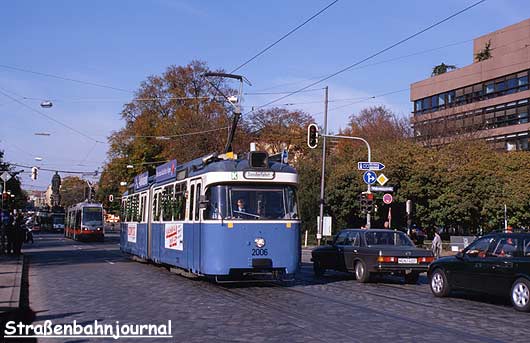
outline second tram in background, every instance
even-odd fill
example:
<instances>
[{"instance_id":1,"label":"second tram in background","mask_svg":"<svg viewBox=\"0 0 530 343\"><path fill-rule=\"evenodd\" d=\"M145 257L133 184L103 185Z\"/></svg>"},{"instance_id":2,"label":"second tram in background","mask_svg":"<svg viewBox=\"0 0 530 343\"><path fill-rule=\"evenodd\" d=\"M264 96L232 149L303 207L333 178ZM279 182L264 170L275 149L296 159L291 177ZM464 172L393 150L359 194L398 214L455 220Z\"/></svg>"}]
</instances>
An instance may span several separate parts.
<instances>
[{"instance_id":1,"label":"second tram in background","mask_svg":"<svg viewBox=\"0 0 530 343\"><path fill-rule=\"evenodd\" d=\"M243 159L233 159L213 154L179 165L174 160L156 168L156 175L150 177L147 172L137 176L134 183L122 198L121 250L146 260L175 267L184 272L208 277L220 281L262 278L283 279L288 278L298 270L300 261L300 223L297 206L297 195L298 176L294 168L279 161L271 161L265 152L251 152Z\"/></svg>"},{"instance_id":2,"label":"second tram in background","mask_svg":"<svg viewBox=\"0 0 530 343\"><path fill-rule=\"evenodd\" d=\"M103 208L101 203L82 202L68 208L66 214L65 237L77 240L89 240L104 241L104 231Z\"/></svg>"}]
</instances>

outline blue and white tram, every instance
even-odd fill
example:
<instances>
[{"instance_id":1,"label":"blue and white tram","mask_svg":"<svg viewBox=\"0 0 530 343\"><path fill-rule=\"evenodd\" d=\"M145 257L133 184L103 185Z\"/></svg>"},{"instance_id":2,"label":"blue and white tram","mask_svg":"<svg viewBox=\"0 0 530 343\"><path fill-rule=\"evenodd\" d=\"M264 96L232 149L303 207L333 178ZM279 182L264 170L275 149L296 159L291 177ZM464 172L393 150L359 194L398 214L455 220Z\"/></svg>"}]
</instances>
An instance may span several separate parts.
<instances>
[{"instance_id":1,"label":"blue and white tram","mask_svg":"<svg viewBox=\"0 0 530 343\"><path fill-rule=\"evenodd\" d=\"M277 279L285 278L298 271L300 260L300 223L297 205L297 192L298 176L295 169L286 164L269 161L265 153L251 151L247 159L223 159L212 155L180 165L174 160L158 167L154 177L145 173L136 177L134 184L122 198L121 250L125 252L153 262L177 267L187 272L214 278L218 280L231 279L242 279L259 275L267 275Z\"/></svg>"}]
</instances>

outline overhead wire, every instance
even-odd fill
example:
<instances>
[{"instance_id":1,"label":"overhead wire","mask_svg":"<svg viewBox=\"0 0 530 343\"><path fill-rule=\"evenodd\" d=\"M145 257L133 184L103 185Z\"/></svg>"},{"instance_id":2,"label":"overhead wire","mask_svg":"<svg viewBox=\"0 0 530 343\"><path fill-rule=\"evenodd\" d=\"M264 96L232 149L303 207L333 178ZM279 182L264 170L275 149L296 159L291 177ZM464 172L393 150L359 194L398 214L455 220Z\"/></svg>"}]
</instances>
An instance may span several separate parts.
<instances>
[{"instance_id":1,"label":"overhead wire","mask_svg":"<svg viewBox=\"0 0 530 343\"><path fill-rule=\"evenodd\" d=\"M17 67L1 64L0 63L0 68L8 69L17 71L22 72L29 73L46 77L58 79L65 81L68 81L92 86L120 91L122 92L133 93L133 91L126 89L116 87L98 83L87 81L65 77L57 75L45 73Z\"/></svg>"},{"instance_id":2,"label":"overhead wire","mask_svg":"<svg viewBox=\"0 0 530 343\"><path fill-rule=\"evenodd\" d=\"M69 174L95 174L99 171L67 171L69 170L52 169L46 168L36 167L40 170L44 171L59 172ZM14 163L8 162L8 164L19 167L26 168L32 168L35 166L23 165L25 164Z\"/></svg>"},{"instance_id":3,"label":"overhead wire","mask_svg":"<svg viewBox=\"0 0 530 343\"><path fill-rule=\"evenodd\" d=\"M103 142L91 137L83 132L72 127L38 110L37 110L23 102L13 97L7 93L5 91L3 88L0 88L0 94L1 94L17 103L26 108L52 121L78 134L86 138L95 142L103 144Z\"/></svg>"},{"instance_id":4,"label":"overhead wire","mask_svg":"<svg viewBox=\"0 0 530 343\"><path fill-rule=\"evenodd\" d=\"M271 44L270 44L252 57L234 69L231 73L232 74L245 66L257 58L286 38L311 21L317 17L333 5L339 1L335 0L309 18L299 25L285 34L280 38Z\"/></svg>"},{"instance_id":5,"label":"overhead wire","mask_svg":"<svg viewBox=\"0 0 530 343\"><path fill-rule=\"evenodd\" d=\"M130 135L130 136L138 138L160 138L158 137L174 138L188 136L196 135L201 134L218 131L226 129L230 128L228 127L230 126L227 126L223 127L207 130L200 131L181 134L169 135Z\"/></svg>"},{"instance_id":6,"label":"overhead wire","mask_svg":"<svg viewBox=\"0 0 530 343\"><path fill-rule=\"evenodd\" d=\"M397 46L402 44L423 33L473 8L486 1L487 0L480 0L449 16L432 24L425 28L417 32L402 39L397 42L374 53L354 63L331 74L297 90L293 92L268 102L262 106L258 107L258 109L269 105L277 102L291 96L325 81L349 70L356 66L361 64L371 59L388 51Z\"/></svg>"}]
</instances>

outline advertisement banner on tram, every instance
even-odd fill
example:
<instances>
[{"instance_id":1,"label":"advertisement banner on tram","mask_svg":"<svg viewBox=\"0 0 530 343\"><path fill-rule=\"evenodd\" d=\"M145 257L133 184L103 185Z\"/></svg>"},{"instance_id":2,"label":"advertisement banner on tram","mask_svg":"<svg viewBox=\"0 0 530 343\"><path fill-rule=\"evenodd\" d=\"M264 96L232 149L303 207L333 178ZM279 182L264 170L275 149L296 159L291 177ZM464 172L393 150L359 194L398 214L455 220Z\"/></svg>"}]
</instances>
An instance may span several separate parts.
<instances>
[{"instance_id":1,"label":"advertisement banner on tram","mask_svg":"<svg viewBox=\"0 0 530 343\"><path fill-rule=\"evenodd\" d=\"M183 224L165 224L165 248L168 249L178 250L183 251Z\"/></svg>"}]
</instances>

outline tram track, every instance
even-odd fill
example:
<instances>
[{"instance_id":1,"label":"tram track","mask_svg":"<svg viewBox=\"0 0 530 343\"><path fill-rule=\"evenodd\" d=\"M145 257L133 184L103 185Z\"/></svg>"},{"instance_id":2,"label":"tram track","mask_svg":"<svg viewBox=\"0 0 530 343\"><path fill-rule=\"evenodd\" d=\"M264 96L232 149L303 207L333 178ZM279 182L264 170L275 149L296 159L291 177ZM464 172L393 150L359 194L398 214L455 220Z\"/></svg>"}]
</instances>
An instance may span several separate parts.
<instances>
[{"instance_id":1,"label":"tram track","mask_svg":"<svg viewBox=\"0 0 530 343\"><path fill-rule=\"evenodd\" d=\"M405 285L396 285L380 283L370 283L372 284L355 285L363 287L362 292L358 292L359 295L368 295L393 301L424 308L435 308L439 311L451 314L458 314L466 318L470 316L470 311L461 310L454 307L448 308L444 307L448 300L459 305L469 305L470 301L465 299L451 298L442 299L436 298L429 292L410 288ZM390 289L403 291L409 293L421 294L421 296L427 295L432 298L426 303L404 298L400 295L392 295L372 290L366 289L368 287L378 289ZM510 307L485 303L481 302L479 307L476 311L477 316L483 314L485 309L498 313L501 308L507 315L514 315L514 310ZM337 282L332 282L325 284L328 288L342 294L353 294L359 290L347 285L341 284ZM500 318L496 321L501 321L509 327L512 323L512 320ZM303 279L306 285L319 285L310 280Z\"/></svg>"},{"instance_id":2,"label":"tram track","mask_svg":"<svg viewBox=\"0 0 530 343\"><path fill-rule=\"evenodd\" d=\"M385 320L389 318L393 320L405 322L408 325L416 325L428 330L436 330L442 332L450 332L457 335L482 342L502 342L502 339L495 339L487 336L476 334L439 324L435 322L421 319L413 319L405 315L405 310L400 314L393 313L386 311L384 306L380 306L376 309L365 305L358 305L346 300L341 300L327 295L311 293L305 290L297 289L293 289L293 287L282 287L280 284L275 286L286 292L301 294L305 296L314 297L324 300L329 304L339 305L360 311L367 316L377 315L381 315ZM390 300L409 303L408 301L392 296L384 296L376 292L362 292L364 293ZM419 303L413 303L413 305L419 305L425 308L430 306ZM459 313L467 315L464 311ZM504 321L508 324L512 323L509 321ZM344 289L344 287L340 287L336 289Z\"/></svg>"},{"instance_id":3,"label":"tram track","mask_svg":"<svg viewBox=\"0 0 530 343\"><path fill-rule=\"evenodd\" d=\"M471 333L459 327L451 327L452 323L444 324L448 316L437 313L454 314L458 317L465 315L469 317L469 312L457 311L444 308L438 303L438 298L434 299L435 304L418 302L404 297L415 296L420 293L423 297L427 292L410 288L406 285L371 284L363 285L345 279L342 283L340 275L334 279L338 282L314 279L307 265L297 275L296 281L289 285L272 282L268 282L262 285L219 285L207 280L191 280L181 276L177 276L184 287L200 288L208 296L218 297L219 303L234 304L237 311L257 311L258 315L282 329L289 330L288 326L305 334L306 339L322 342L341 341L355 341L355 330L345 325L344 318L351 323L363 322L364 332L370 331L371 325L381 322L391 322L403 327L416 326L427 332L448 332L455 336L466 337L471 340L486 342L498 342L502 340L499 335L488 330L486 335ZM117 249L114 241L103 244L90 242L82 243L64 241L67 244L78 245L82 251L89 253L96 250L103 250L107 255L106 260L116 261L113 256L125 261L127 257ZM411 319L404 308L401 312L395 309L395 303L409 304L413 308L428 308L437 307L434 316L430 310L428 317L418 317ZM327 316L325 310L334 307L335 316ZM502 326L509 328L512 322L508 320L501 320ZM388 294L388 289L404 293L404 295ZM388 336L383 332L380 340L388 341ZM157 272L174 275L159 267ZM385 301L379 302L369 297L376 297ZM316 334L310 328L319 328ZM384 304L392 305L389 311ZM337 307L340 315L336 317ZM311 286L322 286L317 288L311 288ZM499 308L490 304L491 308ZM374 319L367 322L366 318ZM414 310L419 313L424 311Z\"/></svg>"}]
</instances>

